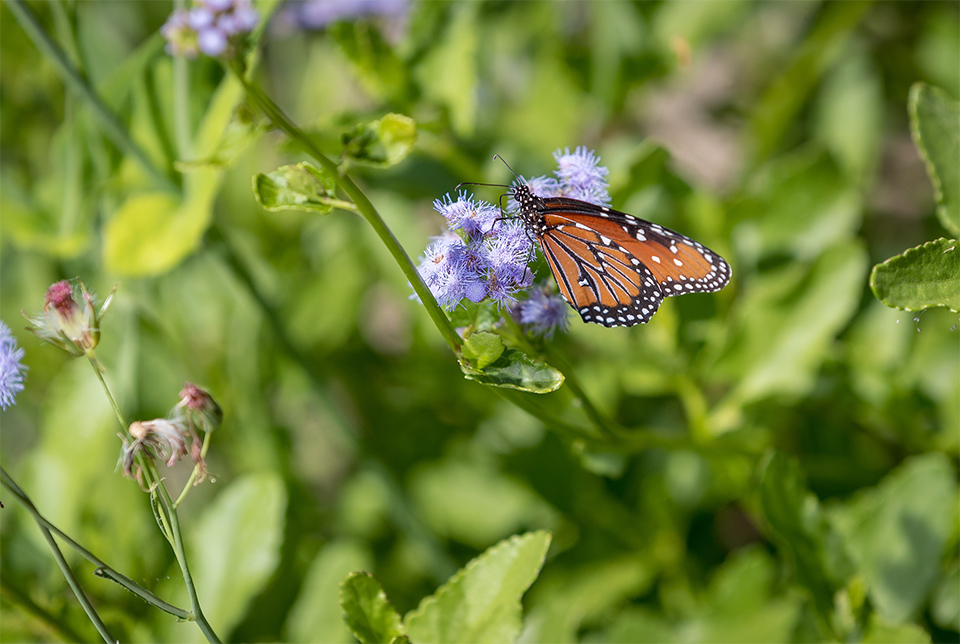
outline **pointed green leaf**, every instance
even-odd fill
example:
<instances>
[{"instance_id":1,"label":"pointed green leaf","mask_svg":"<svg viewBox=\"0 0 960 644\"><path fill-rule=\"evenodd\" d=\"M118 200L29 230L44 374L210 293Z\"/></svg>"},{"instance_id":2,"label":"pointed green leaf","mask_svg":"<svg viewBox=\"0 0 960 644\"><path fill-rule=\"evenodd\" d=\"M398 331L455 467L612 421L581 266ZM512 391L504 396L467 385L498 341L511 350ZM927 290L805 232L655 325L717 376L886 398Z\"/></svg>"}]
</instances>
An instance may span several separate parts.
<instances>
[{"instance_id":1,"label":"pointed green leaf","mask_svg":"<svg viewBox=\"0 0 960 644\"><path fill-rule=\"evenodd\" d=\"M253 188L256 200L265 210L278 211L296 209L326 214L330 212L335 205L339 205L335 192L335 179L326 172L317 168L308 162L303 162L298 164L283 166L268 174L256 174L253 180Z\"/></svg>"},{"instance_id":2,"label":"pointed green leaf","mask_svg":"<svg viewBox=\"0 0 960 644\"><path fill-rule=\"evenodd\" d=\"M917 82L911 89L908 105L910 116L912 136L926 164L928 173L933 184L938 205L937 212L943 226L955 234L960 234L960 102L953 99L942 89Z\"/></svg>"},{"instance_id":3,"label":"pointed green leaf","mask_svg":"<svg viewBox=\"0 0 960 644\"><path fill-rule=\"evenodd\" d=\"M405 637L400 616L389 602L378 581L370 574L363 572L352 572L344 579L340 586L340 603L344 619L356 638L364 644L377 644Z\"/></svg>"},{"instance_id":4,"label":"pointed green leaf","mask_svg":"<svg viewBox=\"0 0 960 644\"><path fill-rule=\"evenodd\" d=\"M835 594L842 586L843 565L839 566L829 560L826 545L828 527L823 518L817 498L808 491L800 465L794 460L780 453L775 453L763 471L760 487L760 499L764 517L772 530L777 543L791 561L797 580L810 594L822 624L828 624L833 610Z\"/></svg>"},{"instance_id":5,"label":"pointed green leaf","mask_svg":"<svg viewBox=\"0 0 960 644\"><path fill-rule=\"evenodd\" d=\"M472 366L463 359L459 361L466 378L488 385L502 387L537 393L549 393L559 388L564 380L563 374L551 366L533 359L519 351L512 349L505 349L501 356L494 362L481 369Z\"/></svg>"},{"instance_id":6,"label":"pointed green leaf","mask_svg":"<svg viewBox=\"0 0 960 644\"><path fill-rule=\"evenodd\" d=\"M960 241L942 238L908 250L875 266L870 277L870 285L876 297L887 306L901 310L914 311L934 307L945 306L955 311L960 310Z\"/></svg>"},{"instance_id":7,"label":"pointed green leaf","mask_svg":"<svg viewBox=\"0 0 960 644\"><path fill-rule=\"evenodd\" d=\"M879 615L894 624L915 618L936 584L942 560L957 514L957 492L956 473L947 456L937 451L909 459L875 487L859 495L846 507L832 508L831 517L836 528L845 538L849 552L869 585L869 595Z\"/></svg>"},{"instance_id":8,"label":"pointed green leaf","mask_svg":"<svg viewBox=\"0 0 960 644\"><path fill-rule=\"evenodd\" d=\"M501 337L495 333L484 331L480 331L471 334L465 338L461 352L462 358L476 369L481 371L497 360L503 355L505 348Z\"/></svg>"},{"instance_id":9,"label":"pointed green leaf","mask_svg":"<svg viewBox=\"0 0 960 644\"><path fill-rule=\"evenodd\" d=\"M521 625L521 596L536 578L543 563L551 538L550 533L538 531L504 540L467 564L433 595L424 599L417 609L405 615L404 624L409 637L415 642L471 644L477 642L512 642L519 633Z\"/></svg>"},{"instance_id":10,"label":"pointed green leaf","mask_svg":"<svg viewBox=\"0 0 960 644\"><path fill-rule=\"evenodd\" d=\"M389 167L402 161L412 149L417 139L417 126L414 120L402 114L389 113L380 119L369 123L356 125L343 135L343 153L355 162L381 168Z\"/></svg>"}]
</instances>

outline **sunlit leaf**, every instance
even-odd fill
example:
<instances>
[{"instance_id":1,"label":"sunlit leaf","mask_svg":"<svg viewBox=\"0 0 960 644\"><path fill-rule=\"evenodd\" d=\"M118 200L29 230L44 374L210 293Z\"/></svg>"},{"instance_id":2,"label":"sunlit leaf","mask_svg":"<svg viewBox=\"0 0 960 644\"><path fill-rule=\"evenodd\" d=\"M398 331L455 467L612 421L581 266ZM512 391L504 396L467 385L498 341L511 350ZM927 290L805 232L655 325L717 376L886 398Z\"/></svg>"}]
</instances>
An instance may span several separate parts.
<instances>
[{"instance_id":1,"label":"sunlit leaf","mask_svg":"<svg viewBox=\"0 0 960 644\"><path fill-rule=\"evenodd\" d=\"M334 177L308 162L303 162L298 164L283 166L268 174L258 174L254 176L253 183L254 196L259 204L266 209L272 211L296 209L326 214L330 212L337 203L335 189L336 183Z\"/></svg>"},{"instance_id":2,"label":"sunlit leaf","mask_svg":"<svg viewBox=\"0 0 960 644\"><path fill-rule=\"evenodd\" d=\"M340 605L344 618L355 637L364 644L377 644L390 641L404 635L404 631L400 616L390 604L378 581L368 573L352 572L344 579L340 586Z\"/></svg>"},{"instance_id":3,"label":"sunlit leaf","mask_svg":"<svg viewBox=\"0 0 960 644\"><path fill-rule=\"evenodd\" d=\"M902 310L915 311L938 306L945 306L955 311L960 310L960 241L942 238L908 250L874 267L870 277L870 285L876 297L888 306Z\"/></svg>"},{"instance_id":4,"label":"sunlit leaf","mask_svg":"<svg viewBox=\"0 0 960 644\"><path fill-rule=\"evenodd\" d=\"M482 369L476 368L463 360L459 361L466 378L484 384L521 390L536 393L548 393L556 390L562 385L564 378L562 373L547 364L534 360L522 352L512 349L506 349L498 359Z\"/></svg>"},{"instance_id":5,"label":"sunlit leaf","mask_svg":"<svg viewBox=\"0 0 960 644\"><path fill-rule=\"evenodd\" d=\"M927 170L933 184L938 205L937 211L942 225L954 234L960 234L960 104L941 89L917 82L911 89L908 103L913 137L927 165Z\"/></svg>"},{"instance_id":6,"label":"sunlit leaf","mask_svg":"<svg viewBox=\"0 0 960 644\"><path fill-rule=\"evenodd\" d=\"M351 161L376 167L389 167L402 161L413 148L417 138L417 126L414 120L401 114L390 113L373 122L356 125L343 135L343 152Z\"/></svg>"},{"instance_id":7,"label":"sunlit leaf","mask_svg":"<svg viewBox=\"0 0 960 644\"><path fill-rule=\"evenodd\" d=\"M461 351L461 356L472 368L481 371L500 358L505 351L505 347L500 336L494 333L485 331L480 331L471 334L465 338Z\"/></svg>"},{"instance_id":8,"label":"sunlit leaf","mask_svg":"<svg viewBox=\"0 0 960 644\"><path fill-rule=\"evenodd\" d=\"M404 625L411 641L418 642L469 644L485 642L495 643L513 641L519 632L521 625L521 596L536 578L543 563L551 538L550 533L539 531L513 537L501 542L470 562L432 595L421 601L419 607L405 616Z\"/></svg>"}]
</instances>

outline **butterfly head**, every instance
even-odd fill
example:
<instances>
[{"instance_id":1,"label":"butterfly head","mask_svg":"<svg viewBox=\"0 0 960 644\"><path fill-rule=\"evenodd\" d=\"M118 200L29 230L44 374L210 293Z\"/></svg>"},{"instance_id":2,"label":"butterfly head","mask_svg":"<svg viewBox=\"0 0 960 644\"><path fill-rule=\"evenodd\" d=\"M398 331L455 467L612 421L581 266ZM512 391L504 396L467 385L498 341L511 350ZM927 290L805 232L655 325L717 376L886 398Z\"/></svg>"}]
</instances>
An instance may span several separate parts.
<instances>
[{"instance_id":1,"label":"butterfly head","mask_svg":"<svg viewBox=\"0 0 960 644\"><path fill-rule=\"evenodd\" d=\"M538 232L543 220L542 212L544 208L543 199L534 194L528 184L524 183L519 183L513 186L510 193L517 205L519 219L531 230Z\"/></svg>"}]
</instances>

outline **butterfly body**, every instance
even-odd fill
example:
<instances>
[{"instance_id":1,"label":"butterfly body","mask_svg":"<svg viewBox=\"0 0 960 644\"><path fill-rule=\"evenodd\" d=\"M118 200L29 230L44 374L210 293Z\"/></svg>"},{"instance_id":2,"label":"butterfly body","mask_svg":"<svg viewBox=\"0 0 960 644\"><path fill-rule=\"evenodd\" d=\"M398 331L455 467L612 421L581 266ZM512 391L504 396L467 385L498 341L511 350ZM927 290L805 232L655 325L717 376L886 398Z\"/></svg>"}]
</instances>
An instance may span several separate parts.
<instances>
[{"instance_id":1,"label":"butterfly body","mask_svg":"<svg viewBox=\"0 0 960 644\"><path fill-rule=\"evenodd\" d=\"M564 197L538 197L525 183L513 186L512 195L518 204L518 215L528 231L536 238L558 283L561 295L581 316L584 321L609 326L631 326L648 322L664 298L689 293L718 291L730 281L731 269L724 259L701 244L679 233L629 214L591 203Z\"/></svg>"}]
</instances>

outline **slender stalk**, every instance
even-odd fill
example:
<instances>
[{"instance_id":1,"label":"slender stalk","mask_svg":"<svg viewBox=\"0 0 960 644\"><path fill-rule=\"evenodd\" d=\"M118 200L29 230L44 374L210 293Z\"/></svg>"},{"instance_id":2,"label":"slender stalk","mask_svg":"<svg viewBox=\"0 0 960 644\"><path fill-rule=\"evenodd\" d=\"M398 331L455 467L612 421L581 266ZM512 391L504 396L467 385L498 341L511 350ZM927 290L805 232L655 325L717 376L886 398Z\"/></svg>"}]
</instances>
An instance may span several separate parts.
<instances>
[{"instance_id":1,"label":"slender stalk","mask_svg":"<svg viewBox=\"0 0 960 644\"><path fill-rule=\"evenodd\" d=\"M138 462L147 481L151 493L158 502L157 516L162 523L161 527L173 549L180 567L193 612L193 616L207 640L212 643L219 643L220 640L203 614L188 565L178 516L175 507L152 460L139 453ZM103 376L102 367L91 351L87 356L103 387L125 434L127 433L127 424Z\"/></svg>"},{"instance_id":2,"label":"slender stalk","mask_svg":"<svg viewBox=\"0 0 960 644\"><path fill-rule=\"evenodd\" d=\"M177 509L188 493L193 487L201 471L201 464L196 464L181 493L173 504L173 508ZM205 432L200 454L201 462L206 456L212 435Z\"/></svg>"},{"instance_id":3,"label":"slender stalk","mask_svg":"<svg viewBox=\"0 0 960 644\"><path fill-rule=\"evenodd\" d=\"M90 552L66 534L42 515L22 489L2 467L0 467L0 481L33 516L37 523L53 533L87 560L98 567L94 575L112 580L152 605L181 619L190 619L191 616L189 612L165 602L148 590L137 584L108 565Z\"/></svg>"},{"instance_id":4,"label":"slender stalk","mask_svg":"<svg viewBox=\"0 0 960 644\"><path fill-rule=\"evenodd\" d=\"M39 527L50 548L55 559L71 589L74 593L85 612L106 643L112 643L117 641L109 632L79 584L50 530L41 522L37 521ZM39 513L23 492L9 476L5 471L0 470L4 486L14 492L17 497L36 517Z\"/></svg>"},{"instance_id":5,"label":"slender stalk","mask_svg":"<svg viewBox=\"0 0 960 644\"><path fill-rule=\"evenodd\" d=\"M134 142L116 116L102 100L71 62L65 52L47 33L31 10L20 0L6 0L6 5L35 45L53 64L68 87L86 101L108 137L126 154L136 159L149 174L159 183L168 189L175 190L176 185L171 175L157 167L142 148Z\"/></svg>"},{"instance_id":6,"label":"slender stalk","mask_svg":"<svg viewBox=\"0 0 960 644\"><path fill-rule=\"evenodd\" d=\"M336 180L337 184L355 204L359 212L374 229L413 287L434 323L454 353L459 353L461 340L424 282L412 261L362 190L347 176L340 173L337 164L328 158L314 144L259 87L247 81L238 61L234 61L230 68L243 86L248 97L274 125L286 134L305 152L315 160Z\"/></svg>"}]
</instances>

